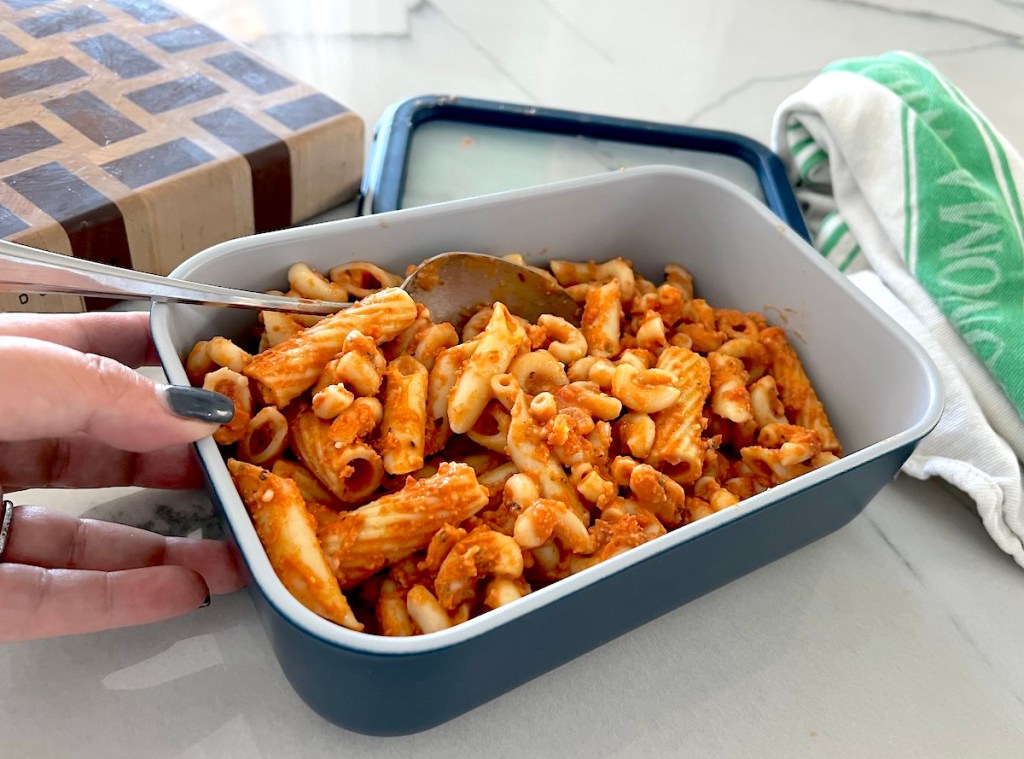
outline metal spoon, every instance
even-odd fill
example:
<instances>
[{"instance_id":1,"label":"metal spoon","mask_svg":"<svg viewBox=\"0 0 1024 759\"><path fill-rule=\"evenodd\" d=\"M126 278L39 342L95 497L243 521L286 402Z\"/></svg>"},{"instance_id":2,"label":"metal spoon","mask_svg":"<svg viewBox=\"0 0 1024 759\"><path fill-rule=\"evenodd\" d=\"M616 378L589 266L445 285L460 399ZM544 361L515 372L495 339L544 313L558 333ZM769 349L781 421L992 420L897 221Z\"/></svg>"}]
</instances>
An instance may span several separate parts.
<instances>
[{"instance_id":1,"label":"metal spoon","mask_svg":"<svg viewBox=\"0 0 1024 759\"><path fill-rule=\"evenodd\" d=\"M311 314L331 314L352 304L271 295L170 278L107 265L32 248L0 239L0 292L45 293L62 293L120 299L133 299ZM490 256L470 253L447 253L429 259L409 276L401 285L415 300L427 306L435 322L452 321L458 328L477 307L501 300L514 313L533 322L541 313L551 313L578 322L578 306L560 286L529 268Z\"/></svg>"}]
</instances>

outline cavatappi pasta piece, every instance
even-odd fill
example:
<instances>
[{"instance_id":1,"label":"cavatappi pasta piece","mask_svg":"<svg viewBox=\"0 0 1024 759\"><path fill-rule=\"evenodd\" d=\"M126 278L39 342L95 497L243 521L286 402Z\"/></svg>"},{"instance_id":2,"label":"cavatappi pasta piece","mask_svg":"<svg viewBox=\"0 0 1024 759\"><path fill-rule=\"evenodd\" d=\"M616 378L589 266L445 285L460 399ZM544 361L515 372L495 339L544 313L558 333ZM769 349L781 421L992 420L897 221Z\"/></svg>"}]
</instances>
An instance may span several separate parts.
<instances>
[{"instance_id":1,"label":"cavatappi pasta piece","mask_svg":"<svg viewBox=\"0 0 1024 759\"><path fill-rule=\"evenodd\" d=\"M433 534L447 523L458 524L484 507L488 501L488 491L478 483L473 469L465 464L445 462L439 468L437 474L423 479L409 478L401 490L380 497L352 511L343 513L340 519L321 530L319 535L329 561L343 588L351 587L388 565L405 558L428 545Z\"/></svg>"},{"instance_id":2,"label":"cavatappi pasta piece","mask_svg":"<svg viewBox=\"0 0 1024 759\"><path fill-rule=\"evenodd\" d=\"M314 384L325 366L343 347L344 341L352 330L357 330L373 338L378 344L392 338L412 323L416 316L416 305L408 294L396 287L371 294L349 308L327 317L287 340L257 355L244 369L245 375L257 381L265 401L279 407L285 406Z\"/></svg>"},{"instance_id":3,"label":"cavatappi pasta piece","mask_svg":"<svg viewBox=\"0 0 1024 759\"><path fill-rule=\"evenodd\" d=\"M428 370L414 358L408 355L402 355L389 364L386 372L387 381L381 430L381 448L384 468L390 474L406 474L423 467L425 441Z\"/></svg>"},{"instance_id":4,"label":"cavatappi pasta piece","mask_svg":"<svg viewBox=\"0 0 1024 759\"><path fill-rule=\"evenodd\" d=\"M772 374L779 389L783 403L792 421L797 425L813 429L819 433L823 450L834 453L841 452L841 446L827 417L824 408L812 386L796 353L786 338L784 331L777 326L761 331L757 339L768 348L771 358Z\"/></svg>"},{"instance_id":5,"label":"cavatappi pasta piece","mask_svg":"<svg viewBox=\"0 0 1024 759\"><path fill-rule=\"evenodd\" d=\"M465 362L448 397L448 419L452 432L465 433L472 427L491 397L490 388L491 378L506 372L525 338L525 330L516 322L503 304L497 303L473 353Z\"/></svg>"},{"instance_id":6,"label":"cavatappi pasta piece","mask_svg":"<svg viewBox=\"0 0 1024 759\"><path fill-rule=\"evenodd\" d=\"M330 423L318 418L308 406L301 406L294 411L289 423L290 435L298 455L310 471L342 502L355 503L370 497L380 484L385 473L379 453L369 445L357 441L343 446L330 438Z\"/></svg>"},{"instance_id":7,"label":"cavatappi pasta piece","mask_svg":"<svg viewBox=\"0 0 1024 759\"><path fill-rule=\"evenodd\" d=\"M286 588L305 606L315 613L353 630L362 630L363 626L355 617L333 574L316 535L316 521L308 512L298 487L291 480L282 478L260 467L230 459L227 466L254 523L257 534L266 549L271 565Z\"/></svg>"}]
</instances>

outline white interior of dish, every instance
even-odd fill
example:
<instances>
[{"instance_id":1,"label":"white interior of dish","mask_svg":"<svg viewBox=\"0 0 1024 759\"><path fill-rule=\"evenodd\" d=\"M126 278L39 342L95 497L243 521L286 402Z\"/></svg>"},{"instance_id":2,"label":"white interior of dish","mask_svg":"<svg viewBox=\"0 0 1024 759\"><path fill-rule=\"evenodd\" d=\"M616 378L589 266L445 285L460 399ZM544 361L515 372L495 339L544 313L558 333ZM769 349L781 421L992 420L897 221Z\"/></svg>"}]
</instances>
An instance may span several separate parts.
<instances>
[{"instance_id":1,"label":"white interior of dish","mask_svg":"<svg viewBox=\"0 0 1024 759\"><path fill-rule=\"evenodd\" d=\"M309 612L288 593L273 572L213 439L199 441L199 453L254 578L275 608L296 625L332 644L372 653L410 654L454 645L719 526L877 458L923 436L937 422L942 406L941 386L935 368L921 347L763 205L722 179L698 171L668 167L644 167L523 190L282 231L226 242L196 255L173 272L176 277L257 290L282 287L289 265L300 261L324 270L348 260L369 260L397 272L432 255L452 249L497 254L517 252L539 265L552 258L601 260L621 255L652 280L659 280L665 263L680 263L694 274L698 295L717 307L760 311L788 331L845 447L842 460L754 497L449 630L410 638L389 638L349 631ZM170 381L187 385L182 358L196 341L218 335L232 336L255 324L254 312L158 304L153 309L153 335Z\"/></svg>"}]
</instances>

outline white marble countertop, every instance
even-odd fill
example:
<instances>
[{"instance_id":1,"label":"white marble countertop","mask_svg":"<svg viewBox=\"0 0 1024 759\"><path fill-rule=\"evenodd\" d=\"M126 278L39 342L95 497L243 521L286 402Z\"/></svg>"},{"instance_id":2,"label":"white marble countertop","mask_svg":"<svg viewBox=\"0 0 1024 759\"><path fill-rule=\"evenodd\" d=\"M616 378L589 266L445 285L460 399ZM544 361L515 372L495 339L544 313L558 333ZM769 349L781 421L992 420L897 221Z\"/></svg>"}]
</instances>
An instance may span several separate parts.
<instances>
[{"instance_id":1,"label":"white marble countertop","mask_svg":"<svg viewBox=\"0 0 1024 759\"><path fill-rule=\"evenodd\" d=\"M648 756L811 757L1020 757L1024 735L1024 574L988 537L968 500L944 486L900 477L882 491L859 517L836 533L640 628L443 726L418 735L384 739L352 734L323 721L301 702L284 679L246 593L214 599L212 606L168 623L78 637L0 647L0 757L463 757ZM523 0L501 4L462 0L376 0L374 4L325 0L181 0L181 7L342 101L371 123L393 102L416 94L447 93L736 131L766 143L774 107L832 60L904 48L922 54L943 70L1018 148L1024 149L1024 3L1013 0L780 0L589 2L582 0ZM76 492L33 491L32 502L133 523L148 522L154 508L168 531L217 530L205 494L114 489Z\"/></svg>"}]
</instances>

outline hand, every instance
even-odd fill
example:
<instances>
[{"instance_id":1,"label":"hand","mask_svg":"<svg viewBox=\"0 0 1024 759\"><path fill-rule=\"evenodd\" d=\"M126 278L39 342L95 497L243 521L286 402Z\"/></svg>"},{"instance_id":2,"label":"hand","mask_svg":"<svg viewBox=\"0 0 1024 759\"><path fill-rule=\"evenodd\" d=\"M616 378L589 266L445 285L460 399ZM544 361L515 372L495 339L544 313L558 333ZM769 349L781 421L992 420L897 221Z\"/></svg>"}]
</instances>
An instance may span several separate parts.
<instances>
[{"instance_id":1,"label":"hand","mask_svg":"<svg viewBox=\"0 0 1024 759\"><path fill-rule=\"evenodd\" d=\"M130 368L157 363L145 312L65 315L0 314L0 482L9 491L32 487L97 487L121 485L192 488L202 486L201 472L189 443L207 435L234 413L229 399L199 389L162 386ZM64 516L33 507L17 507L0 564L0 641L88 632L167 619L205 605L211 593L230 593L245 584L237 558L225 542L164 537L135 528Z\"/></svg>"}]
</instances>

